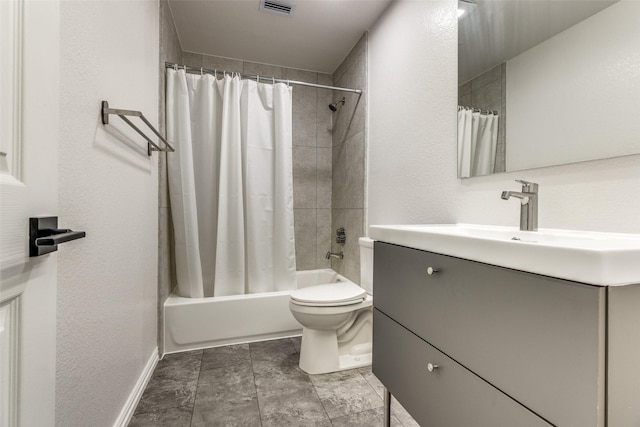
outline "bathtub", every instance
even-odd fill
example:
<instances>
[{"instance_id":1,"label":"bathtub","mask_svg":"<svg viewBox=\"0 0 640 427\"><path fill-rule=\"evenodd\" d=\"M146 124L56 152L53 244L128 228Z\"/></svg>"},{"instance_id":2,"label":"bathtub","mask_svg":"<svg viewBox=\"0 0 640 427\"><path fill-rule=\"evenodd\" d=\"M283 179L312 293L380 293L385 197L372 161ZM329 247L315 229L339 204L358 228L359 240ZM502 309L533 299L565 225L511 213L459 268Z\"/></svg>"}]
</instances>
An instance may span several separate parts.
<instances>
[{"instance_id":1,"label":"bathtub","mask_svg":"<svg viewBox=\"0 0 640 427\"><path fill-rule=\"evenodd\" d=\"M173 294L167 300L164 305L164 353L171 353L225 345L297 336L301 335L302 327L293 317L288 307L291 291L274 292L220 297L198 298L186 298ZM315 285L349 280L330 269L321 269L296 272L297 288L302 288Z\"/></svg>"}]
</instances>

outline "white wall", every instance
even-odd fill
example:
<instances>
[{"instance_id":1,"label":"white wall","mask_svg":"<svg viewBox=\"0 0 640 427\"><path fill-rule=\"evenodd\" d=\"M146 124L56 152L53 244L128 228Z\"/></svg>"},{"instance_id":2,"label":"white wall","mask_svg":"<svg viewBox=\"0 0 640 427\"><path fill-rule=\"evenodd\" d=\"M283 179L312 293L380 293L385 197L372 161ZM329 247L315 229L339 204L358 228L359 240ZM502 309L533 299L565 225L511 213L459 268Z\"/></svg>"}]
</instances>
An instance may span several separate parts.
<instances>
[{"instance_id":1,"label":"white wall","mask_svg":"<svg viewBox=\"0 0 640 427\"><path fill-rule=\"evenodd\" d=\"M507 109L506 132L508 140L506 170L519 170L553 164L563 164L583 160L598 159L640 152L640 121L637 117L640 106L640 51L638 47L640 43L640 2L628 0L619 2L514 58L507 62Z\"/></svg>"},{"instance_id":2,"label":"white wall","mask_svg":"<svg viewBox=\"0 0 640 427\"><path fill-rule=\"evenodd\" d=\"M369 147L368 224L460 222L495 224L517 226L519 222L519 205L514 201L500 200L500 191L519 188L515 178L527 179L540 183L540 227L640 233L640 198L634 196L640 186L640 156L634 156L460 180L456 178L457 25L455 1L403 1L394 2L370 32L369 59L370 130Z\"/></svg>"},{"instance_id":3,"label":"white wall","mask_svg":"<svg viewBox=\"0 0 640 427\"><path fill-rule=\"evenodd\" d=\"M61 247L59 256L58 289L56 426L112 426L147 362L156 349L157 253L158 231L157 154L147 158L145 144L117 117L111 116L111 126L102 126L100 118L100 101L107 100L112 108L141 110L152 123L157 124L158 100L159 17L157 1L61 1L61 11L59 190L60 225L86 231L88 237L72 245Z\"/></svg>"},{"instance_id":4,"label":"white wall","mask_svg":"<svg viewBox=\"0 0 640 427\"><path fill-rule=\"evenodd\" d=\"M449 222L455 221L457 193L456 131L457 77L456 46L457 32L454 2L417 0L393 2L371 31L369 37L369 95L368 212L368 225L396 223Z\"/></svg>"}]
</instances>

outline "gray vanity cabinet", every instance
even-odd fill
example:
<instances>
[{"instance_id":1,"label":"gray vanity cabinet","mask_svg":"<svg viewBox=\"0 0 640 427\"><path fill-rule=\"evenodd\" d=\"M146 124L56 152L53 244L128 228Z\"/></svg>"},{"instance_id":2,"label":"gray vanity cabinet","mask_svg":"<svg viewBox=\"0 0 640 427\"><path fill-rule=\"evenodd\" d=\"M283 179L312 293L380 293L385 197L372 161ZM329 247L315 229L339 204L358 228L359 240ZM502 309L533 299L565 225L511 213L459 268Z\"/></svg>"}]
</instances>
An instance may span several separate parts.
<instances>
[{"instance_id":1,"label":"gray vanity cabinet","mask_svg":"<svg viewBox=\"0 0 640 427\"><path fill-rule=\"evenodd\" d=\"M605 426L605 363L607 288L576 283L376 241L374 253L374 328L373 371L422 426L480 426L505 427L551 425L566 427ZM428 363L440 366L429 372Z\"/></svg>"},{"instance_id":2,"label":"gray vanity cabinet","mask_svg":"<svg viewBox=\"0 0 640 427\"><path fill-rule=\"evenodd\" d=\"M375 372L389 390L393 390L395 396L423 426L446 427L497 427L501 426L524 427L550 427L548 423L497 389L488 385L485 381L424 341L378 310L374 308L374 342L385 344L375 348Z\"/></svg>"}]
</instances>

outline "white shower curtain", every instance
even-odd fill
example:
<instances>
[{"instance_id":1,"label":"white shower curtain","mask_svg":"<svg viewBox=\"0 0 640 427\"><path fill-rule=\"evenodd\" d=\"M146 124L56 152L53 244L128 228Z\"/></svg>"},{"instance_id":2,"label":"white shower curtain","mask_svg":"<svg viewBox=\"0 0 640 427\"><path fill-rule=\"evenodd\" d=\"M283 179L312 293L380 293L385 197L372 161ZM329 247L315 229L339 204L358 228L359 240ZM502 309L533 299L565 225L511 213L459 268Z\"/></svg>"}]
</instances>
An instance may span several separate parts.
<instances>
[{"instance_id":1,"label":"white shower curtain","mask_svg":"<svg viewBox=\"0 0 640 427\"><path fill-rule=\"evenodd\" d=\"M459 107L458 112L458 174L459 178L467 178L473 176L487 175L493 173L495 164L498 132L498 115L494 114L485 114L463 107Z\"/></svg>"},{"instance_id":2,"label":"white shower curtain","mask_svg":"<svg viewBox=\"0 0 640 427\"><path fill-rule=\"evenodd\" d=\"M285 84L265 84L228 75L221 80L209 75L186 74L184 70L167 69L166 115L168 140L176 146L176 152L167 155L170 198L173 221L178 292L185 297L221 296L295 289L295 277L294 222L293 224L291 89Z\"/></svg>"}]
</instances>

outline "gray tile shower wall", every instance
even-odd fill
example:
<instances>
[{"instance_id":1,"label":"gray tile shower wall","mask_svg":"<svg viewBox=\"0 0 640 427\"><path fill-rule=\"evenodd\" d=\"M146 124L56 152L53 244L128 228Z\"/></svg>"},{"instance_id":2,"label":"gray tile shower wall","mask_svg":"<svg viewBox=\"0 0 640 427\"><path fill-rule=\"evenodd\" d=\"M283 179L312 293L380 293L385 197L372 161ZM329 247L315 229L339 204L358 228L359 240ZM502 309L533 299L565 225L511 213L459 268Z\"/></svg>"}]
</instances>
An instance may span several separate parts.
<instances>
[{"instance_id":1,"label":"gray tile shower wall","mask_svg":"<svg viewBox=\"0 0 640 427\"><path fill-rule=\"evenodd\" d=\"M358 88L363 89L362 95L334 91L334 101L345 97L345 103L338 106L338 110L333 115L332 144L332 223L331 230L332 252L344 251L344 260L332 259L332 268L349 279L360 282L360 264L358 238L366 234L364 225L366 158L367 129L366 125L367 83L367 33L365 33L333 74L333 85L341 87ZM347 236L345 246L335 243L335 230L340 227L345 227Z\"/></svg>"},{"instance_id":2,"label":"gray tile shower wall","mask_svg":"<svg viewBox=\"0 0 640 427\"><path fill-rule=\"evenodd\" d=\"M458 104L463 106L498 111L500 119L499 122L498 139L496 151L496 160L494 172L504 172L506 165L506 120L507 116L506 105L506 63L502 63L467 82L459 86Z\"/></svg>"}]
</instances>

